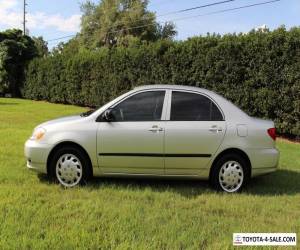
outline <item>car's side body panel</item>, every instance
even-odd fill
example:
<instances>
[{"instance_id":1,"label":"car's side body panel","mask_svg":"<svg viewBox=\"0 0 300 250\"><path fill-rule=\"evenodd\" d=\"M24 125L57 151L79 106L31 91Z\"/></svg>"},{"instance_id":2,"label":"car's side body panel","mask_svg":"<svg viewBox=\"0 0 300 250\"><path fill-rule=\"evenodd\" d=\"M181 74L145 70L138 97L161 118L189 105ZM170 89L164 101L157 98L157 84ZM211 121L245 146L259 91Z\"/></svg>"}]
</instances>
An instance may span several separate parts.
<instances>
[{"instance_id":1,"label":"car's side body panel","mask_svg":"<svg viewBox=\"0 0 300 250\"><path fill-rule=\"evenodd\" d=\"M215 154L221 143L226 132L226 126L225 121L192 121L188 122L182 121L170 121L165 123L165 174L170 175L180 175L187 174L196 175L199 173L199 169L206 169L210 160ZM209 130L216 125L218 130L214 131Z\"/></svg>"},{"instance_id":2,"label":"car's side body panel","mask_svg":"<svg viewBox=\"0 0 300 250\"><path fill-rule=\"evenodd\" d=\"M110 122L112 123L103 122L99 123L97 138L98 164L103 173L109 174L107 173L142 174L151 174L164 175L164 159L163 155L164 147L164 131L153 132L149 130L155 126L161 128L162 128L165 122L157 121L155 122Z\"/></svg>"},{"instance_id":3,"label":"car's side body panel","mask_svg":"<svg viewBox=\"0 0 300 250\"><path fill-rule=\"evenodd\" d=\"M47 159L52 150L57 146L62 143L66 143L67 142L76 144L80 146L85 150L89 157L93 166L97 168L98 166L96 148L96 133L98 125L94 120L92 120L78 116L73 118L69 117L64 118L55 120L55 123L49 122L39 125L47 128L45 136L42 141L37 142L33 142L29 139L26 143L25 150L26 155L28 151L33 151L35 147L41 149L41 154L44 155L42 152L43 148L47 148L45 155L48 156L43 158L43 163L46 170ZM31 158L36 159L35 155L39 155L38 151L37 153L33 155L31 153Z\"/></svg>"},{"instance_id":4,"label":"car's side body panel","mask_svg":"<svg viewBox=\"0 0 300 250\"><path fill-rule=\"evenodd\" d=\"M262 174L272 172L276 170L278 166L279 156L279 151L275 148L275 143L267 133L268 128L274 127L273 122L267 121L263 121L263 124L257 124L257 120L250 117L243 120L243 126L247 126L247 136L242 136L238 135L238 130L235 128L242 122L235 122L227 121L227 132L223 141L215 156L215 157L224 151L228 149L238 149L244 152L248 157L251 164L251 174L253 177ZM214 159L212 159L211 164L212 164ZM212 166L210 164L209 169Z\"/></svg>"}]
</instances>

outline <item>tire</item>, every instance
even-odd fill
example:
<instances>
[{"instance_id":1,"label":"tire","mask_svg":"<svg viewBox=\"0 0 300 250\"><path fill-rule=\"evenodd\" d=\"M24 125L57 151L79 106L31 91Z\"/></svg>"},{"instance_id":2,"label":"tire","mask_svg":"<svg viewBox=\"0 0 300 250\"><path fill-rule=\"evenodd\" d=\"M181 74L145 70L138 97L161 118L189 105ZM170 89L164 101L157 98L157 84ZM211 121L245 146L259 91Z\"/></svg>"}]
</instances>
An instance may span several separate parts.
<instances>
[{"instance_id":1,"label":"tire","mask_svg":"<svg viewBox=\"0 0 300 250\"><path fill-rule=\"evenodd\" d=\"M85 154L80 149L71 146L67 146L59 149L55 152L50 162L50 176L63 186L68 188L73 187L87 183L87 182L91 176L91 168L89 160Z\"/></svg>"},{"instance_id":2,"label":"tire","mask_svg":"<svg viewBox=\"0 0 300 250\"><path fill-rule=\"evenodd\" d=\"M223 156L214 164L210 177L210 181L212 185L216 190L231 193L239 192L245 185L248 182L250 175L249 167L246 160L238 154L231 153Z\"/></svg>"}]
</instances>

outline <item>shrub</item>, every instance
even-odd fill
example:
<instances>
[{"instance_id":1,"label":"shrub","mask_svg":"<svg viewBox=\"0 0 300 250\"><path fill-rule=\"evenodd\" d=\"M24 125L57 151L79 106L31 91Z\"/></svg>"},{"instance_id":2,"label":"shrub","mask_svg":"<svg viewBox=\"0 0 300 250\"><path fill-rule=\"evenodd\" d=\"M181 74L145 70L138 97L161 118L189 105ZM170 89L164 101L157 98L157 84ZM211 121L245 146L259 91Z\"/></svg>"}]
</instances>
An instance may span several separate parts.
<instances>
[{"instance_id":1,"label":"shrub","mask_svg":"<svg viewBox=\"0 0 300 250\"><path fill-rule=\"evenodd\" d=\"M247 34L211 35L204 37L197 37L179 42L161 41L138 47L106 49L102 49L98 51L83 51L75 55L67 56L62 53L43 58L33 60L27 69L24 96L31 99L90 106L99 106L135 86L149 84L181 84L201 87L212 90L224 96L243 109L250 115L274 120L280 133L298 136L300 135L300 28L294 28L288 31L284 27L271 32L251 32Z\"/></svg>"}]
</instances>

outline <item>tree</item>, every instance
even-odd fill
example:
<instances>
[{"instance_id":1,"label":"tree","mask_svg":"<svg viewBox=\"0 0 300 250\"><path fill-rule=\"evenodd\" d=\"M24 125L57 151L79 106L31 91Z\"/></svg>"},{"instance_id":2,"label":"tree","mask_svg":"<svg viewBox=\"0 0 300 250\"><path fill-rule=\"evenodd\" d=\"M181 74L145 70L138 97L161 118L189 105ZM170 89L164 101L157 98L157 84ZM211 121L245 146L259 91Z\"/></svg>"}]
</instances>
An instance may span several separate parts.
<instances>
[{"instance_id":1,"label":"tree","mask_svg":"<svg viewBox=\"0 0 300 250\"><path fill-rule=\"evenodd\" d=\"M66 57L70 57L84 49L85 48L81 47L79 41L78 36L75 37L71 39L66 42L61 42L59 43L52 49L51 54L53 56L58 54L62 54L66 56Z\"/></svg>"},{"instance_id":2,"label":"tree","mask_svg":"<svg viewBox=\"0 0 300 250\"><path fill-rule=\"evenodd\" d=\"M1 42L0 45L0 94L5 93L8 89L8 76L7 72L5 68L5 63L7 56L7 49Z\"/></svg>"},{"instance_id":3,"label":"tree","mask_svg":"<svg viewBox=\"0 0 300 250\"><path fill-rule=\"evenodd\" d=\"M24 78L24 69L27 62L38 55L37 49L35 45L33 40L28 36L23 36L22 31L20 30L12 29L0 33L0 92L5 93L10 92L12 96L17 97L21 96L21 90Z\"/></svg>"},{"instance_id":4,"label":"tree","mask_svg":"<svg viewBox=\"0 0 300 250\"><path fill-rule=\"evenodd\" d=\"M148 0L103 0L97 5L89 1L85 2L81 7L83 13L81 25L80 42L86 47L92 49L103 46L111 47L117 45L124 45L126 46L132 41L136 42L137 40L144 41L155 41L161 39L172 39L176 33L174 23L166 23L164 26L156 22L156 18L154 13L147 10Z\"/></svg>"},{"instance_id":5,"label":"tree","mask_svg":"<svg viewBox=\"0 0 300 250\"><path fill-rule=\"evenodd\" d=\"M37 49L37 52L39 57L43 57L47 56L49 52L48 47L48 43L43 39L44 38L40 36L38 37L32 37L32 38Z\"/></svg>"}]
</instances>

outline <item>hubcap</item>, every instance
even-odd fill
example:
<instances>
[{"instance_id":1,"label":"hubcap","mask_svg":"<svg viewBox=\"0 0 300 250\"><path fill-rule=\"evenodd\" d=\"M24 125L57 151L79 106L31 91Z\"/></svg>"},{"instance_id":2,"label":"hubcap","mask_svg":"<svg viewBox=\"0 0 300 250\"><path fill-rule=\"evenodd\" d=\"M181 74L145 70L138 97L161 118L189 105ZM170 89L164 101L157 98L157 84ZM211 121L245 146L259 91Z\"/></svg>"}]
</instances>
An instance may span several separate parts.
<instances>
[{"instance_id":1,"label":"hubcap","mask_svg":"<svg viewBox=\"0 0 300 250\"><path fill-rule=\"evenodd\" d=\"M78 184L80 181L82 177L82 165L80 161L75 155L71 154L63 154L58 160L56 166L56 174L57 178L62 185L68 187L72 187Z\"/></svg>"},{"instance_id":2,"label":"hubcap","mask_svg":"<svg viewBox=\"0 0 300 250\"><path fill-rule=\"evenodd\" d=\"M227 192L234 192L238 190L241 186L243 182L244 176L243 168L242 167L238 162L234 161L229 161L225 163L224 163L221 168L219 174L219 182L223 190Z\"/></svg>"}]
</instances>

